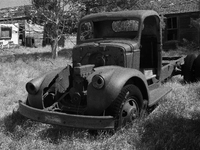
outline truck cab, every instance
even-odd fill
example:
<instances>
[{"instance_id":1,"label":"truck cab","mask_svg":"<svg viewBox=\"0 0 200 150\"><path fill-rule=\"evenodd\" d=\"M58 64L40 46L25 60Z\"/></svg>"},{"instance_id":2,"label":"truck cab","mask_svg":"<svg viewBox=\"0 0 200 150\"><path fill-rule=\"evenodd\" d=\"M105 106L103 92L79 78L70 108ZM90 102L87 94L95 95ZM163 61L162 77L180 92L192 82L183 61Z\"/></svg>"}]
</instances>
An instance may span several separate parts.
<instances>
[{"instance_id":1,"label":"truck cab","mask_svg":"<svg viewBox=\"0 0 200 150\"><path fill-rule=\"evenodd\" d=\"M160 21L158 14L154 11L150 11L139 10L140 11L115 12L111 13L95 14L83 18L79 24L78 32L77 37L77 46L73 50L73 65L75 66L78 64L84 65L89 64L95 64L95 67L104 66L114 65L138 70L145 74L146 78L149 79L155 78L158 82L160 78L162 56L161 55L162 47Z\"/></svg>"}]
</instances>

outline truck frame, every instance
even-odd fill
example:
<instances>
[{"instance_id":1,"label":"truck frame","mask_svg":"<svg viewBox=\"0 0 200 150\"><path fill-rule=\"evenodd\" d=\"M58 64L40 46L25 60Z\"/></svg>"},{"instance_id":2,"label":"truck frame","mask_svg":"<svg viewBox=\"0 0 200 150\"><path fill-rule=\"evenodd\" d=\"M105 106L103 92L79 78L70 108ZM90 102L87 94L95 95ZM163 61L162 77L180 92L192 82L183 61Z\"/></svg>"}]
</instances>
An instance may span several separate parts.
<instances>
[{"instance_id":1,"label":"truck frame","mask_svg":"<svg viewBox=\"0 0 200 150\"><path fill-rule=\"evenodd\" d=\"M88 15L82 18L78 26L77 39L77 44L73 49L72 58L73 62L72 66L68 65L65 67L53 70L39 77L32 80L26 84L26 89L28 93L26 101L19 101L19 112L23 115L31 119L41 122L66 126L66 127L92 129L112 129L117 130L141 116L149 109L155 106L161 98L171 91L170 87L161 86L162 82L175 75L181 74L186 82L190 82L195 81L198 77L198 73L195 73L195 68L200 67L199 58L192 54L186 56L166 57L162 57L162 34L159 15L155 11L149 10L133 10L131 11L107 12Z\"/></svg>"}]
</instances>

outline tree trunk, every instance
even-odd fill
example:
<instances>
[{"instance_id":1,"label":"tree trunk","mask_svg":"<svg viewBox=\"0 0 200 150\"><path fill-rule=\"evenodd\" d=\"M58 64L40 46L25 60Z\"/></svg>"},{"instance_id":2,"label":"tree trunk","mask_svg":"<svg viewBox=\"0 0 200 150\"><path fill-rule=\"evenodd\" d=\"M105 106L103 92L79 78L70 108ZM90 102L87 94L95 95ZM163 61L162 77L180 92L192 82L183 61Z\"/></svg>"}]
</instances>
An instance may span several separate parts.
<instances>
[{"instance_id":1,"label":"tree trunk","mask_svg":"<svg viewBox=\"0 0 200 150\"><path fill-rule=\"evenodd\" d=\"M52 59L56 59L58 56L58 39L56 39L58 38L54 39L51 45L52 51Z\"/></svg>"}]
</instances>

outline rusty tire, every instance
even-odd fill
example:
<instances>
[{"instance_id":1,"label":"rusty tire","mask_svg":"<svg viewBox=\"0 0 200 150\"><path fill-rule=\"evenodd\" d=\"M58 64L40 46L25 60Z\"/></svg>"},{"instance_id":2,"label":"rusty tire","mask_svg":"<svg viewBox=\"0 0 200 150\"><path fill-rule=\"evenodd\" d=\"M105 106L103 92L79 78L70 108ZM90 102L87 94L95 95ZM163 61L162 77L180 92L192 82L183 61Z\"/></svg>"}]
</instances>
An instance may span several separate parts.
<instances>
[{"instance_id":1,"label":"rusty tire","mask_svg":"<svg viewBox=\"0 0 200 150\"><path fill-rule=\"evenodd\" d=\"M123 87L117 98L115 99L109 108L109 111L110 115L114 116L116 120L115 123L115 130L118 130L126 125L126 124L131 122L137 118L138 118L141 110L142 106L143 97L141 92L138 87L137 87L134 85L128 85L124 87Z\"/></svg>"},{"instance_id":2,"label":"rusty tire","mask_svg":"<svg viewBox=\"0 0 200 150\"><path fill-rule=\"evenodd\" d=\"M200 53L195 60L194 63L194 71L195 79L198 81L200 81Z\"/></svg>"},{"instance_id":3,"label":"rusty tire","mask_svg":"<svg viewBox=\"0 0 200 150\"><path fill-rule=\"evenodd\" d=\"M195 78L194 73L194 62L196 58L197 57L193 54L190 54L186 56L184 60L184 63L182 71L183 77L185 82L194 82Z\"/></svg>"}]
</instances>

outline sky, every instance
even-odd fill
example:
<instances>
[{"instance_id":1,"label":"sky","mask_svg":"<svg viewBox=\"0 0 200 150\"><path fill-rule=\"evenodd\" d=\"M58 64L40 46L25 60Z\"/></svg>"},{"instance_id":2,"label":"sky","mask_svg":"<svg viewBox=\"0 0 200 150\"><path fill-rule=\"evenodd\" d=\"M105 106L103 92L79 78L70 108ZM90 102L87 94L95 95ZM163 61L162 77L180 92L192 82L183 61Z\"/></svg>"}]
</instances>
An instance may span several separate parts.
<instances>
[{"instance_id":1,"label":"sky","mask_svg":"<svg viewBox=\"0 0 200 150\"><path fill-rule=\"evenodd\" d=\"M0 10L2 8L13 7L17 6L30 5L31 4L31 0L0 0Z\"/></svg>"}]
</instances>

